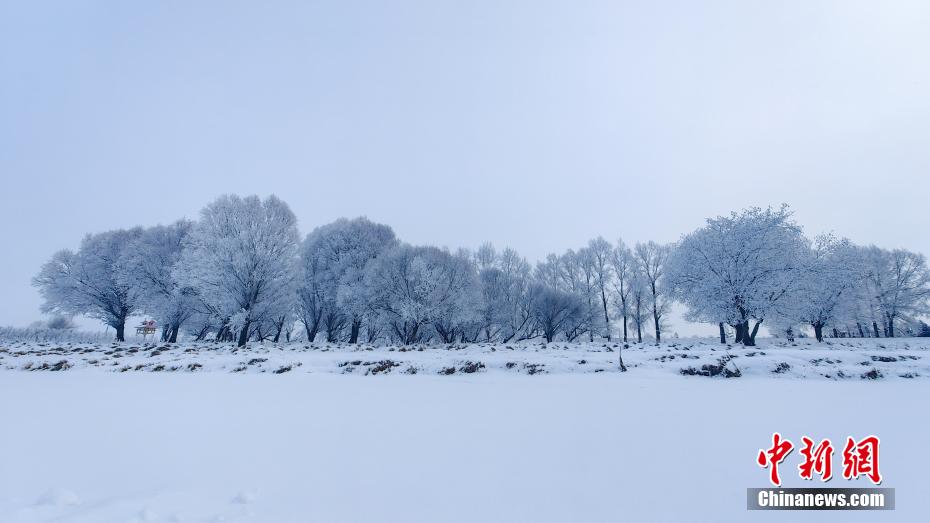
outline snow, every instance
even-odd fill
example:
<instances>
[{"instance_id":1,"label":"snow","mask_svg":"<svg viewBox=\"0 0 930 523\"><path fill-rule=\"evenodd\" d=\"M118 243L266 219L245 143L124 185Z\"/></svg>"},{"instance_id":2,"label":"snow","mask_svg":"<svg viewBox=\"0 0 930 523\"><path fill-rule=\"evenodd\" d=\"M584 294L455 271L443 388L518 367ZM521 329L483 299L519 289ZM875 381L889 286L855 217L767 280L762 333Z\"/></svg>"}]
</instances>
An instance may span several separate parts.
<instances>
[{"instance_id":1,"label":"snow","mask_svg":"<svg viewBox=\"0 0 930 523\"><path fill-rule=\"evenodd\" d=\"M896 338L892 339L834 339L819 343L811 339L800 339L796 342L768 340L755 347L720 344L712 340L687 339L675 340L656 346L650 343L594 342L569 343L532 341L508 344L465 344L390 346L314 343L267 344L253 343L241 348L229 343L205 343L42 344L18 342L0 344L0 370L91 372L222 372L242 374L266 373L417 374L506 373L574 374L617 372L620 352L633 377L678 377L683 369L693 368L700 371L704 365L719 365L722 358L729 359L726 368L745 377L761 376L788 379L792 378L850 380L874 377L880 379L930 378L930 338Z\"/></svg>"},{"instance_id":2,"label":"snow","mask_svg":"<svg viewBox=\"0 0 930 523\"><path fill-rule=\"evenodd\" d=\"M784 520L786 514L745 511L745 488L766 486L768 472L755 465L755 456L776 430L797 443L802 435L838 440L874 434L882 438L882 486L897 488L897 510L881 515L896 521L926 521L928 423L921 401L929 393L928 342L916 339L784 343L765 339L754 349L732 347L742 378L681 376L679 368L715 362L724 352L719 344L679 339L659 347L634 345L623 354L630 372L618 373L613 343L484 345L436 347L400 352L398 347L364 347L359 351L345 345L254 345L240 351L228 345L180 344L154 352L141 345L46 347L0 342L0 408L4 421L0 436L0 522L241 521L245 522L496 521L581 521ZM806 521L875 520L875 513L794 513L789 519ZM797 453L783 463L784 486L815 486L796 477ZM480 361L478 373L443 375L439 370ZM375 376L366 362L388 360L400 363ZM828 486L870 486L867 480L832 480ZM23 372L62 361L62 371ZM875 367L884 377L865 380L860 376ZM526 364L542 365L545 372L529 375ZM781 361L791 365L787 372L772 373ZM180 370L151 372L158 365ZM290 372L273 372L291 364Z\"/></svg>"},{"instance_id":3,"label":"snow","mask_svg":"<svg viewBox=\"0 0 930 523\"><path fill-rule=\"evenodd\" d=\"M59 506L76 505L80 503L80 500L76 494L66 489L60 488L52 488L41 495L36 502L37 505Z\"/></svg>"}]
</instances>

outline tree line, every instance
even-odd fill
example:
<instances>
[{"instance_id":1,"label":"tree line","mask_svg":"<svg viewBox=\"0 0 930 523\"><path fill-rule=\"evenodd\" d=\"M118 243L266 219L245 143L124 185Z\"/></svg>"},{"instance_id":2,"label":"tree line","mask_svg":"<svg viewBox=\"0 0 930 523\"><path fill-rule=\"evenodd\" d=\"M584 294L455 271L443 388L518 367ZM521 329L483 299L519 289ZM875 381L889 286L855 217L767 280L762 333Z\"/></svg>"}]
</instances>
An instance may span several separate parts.
<instances>
[{"instance_id":1,"label":"tree line","mask_svg":"<svg viewBox=\"0 0 930 523\"><path fill-rule=\"evenodd\" d=\"M548 256L534 266L510 247L499 251L488 243L473 251L410 245L399 240L390 227L364 218L343 219L318 227L301 240L294 214L280 198L225 195L205 207L196 221L182 220L170 225L116 230L86 235L77 251L61 250L45 263L33 282L44 298L43 312L95 317L115 329L117 341L124 341L127 318L144 313L159 321L163 341L176 342L181 332L196 340L234 341L241 346L250 341L320 340L351 343L508 342L537 338L550 341L604 338L643 341L644 335L659 342L666 331L668 310L675 301L685 306L687 320L718 325L722 343L731 332L738 344L753 345L763 321L776 336L808 329L821 341L825 328L835 336L888 337L916 333L930 307L930 273L923 255L905 250L859 246L828 234L808 239L787 208L752 208L713 219L673 244L610 242L598 236L580 248Z\"/></svg>"}]
</instances>

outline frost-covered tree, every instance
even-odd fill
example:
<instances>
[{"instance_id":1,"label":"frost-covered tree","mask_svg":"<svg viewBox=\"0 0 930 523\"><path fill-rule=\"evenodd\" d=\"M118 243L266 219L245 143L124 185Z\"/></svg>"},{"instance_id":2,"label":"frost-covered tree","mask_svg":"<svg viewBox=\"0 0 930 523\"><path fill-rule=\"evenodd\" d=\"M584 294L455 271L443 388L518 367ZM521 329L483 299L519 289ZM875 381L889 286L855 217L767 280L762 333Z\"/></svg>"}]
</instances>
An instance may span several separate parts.
<instances>
[{"instance_id":1,"label":"frost-covered tree","mask_svg":"<svg viewBox=\"0 0 930 523\"><path fill-rule=\"evenodd\" d=\"M919 321L919 325L916 336L921 337L930 337L930 325L923 321Z\"/></svg>"},{"instance_id":2,"label":"frost-covered tree","mask_svg":"<svg viewBox=\"0 0 930 523\"><path fill-rule=\"evenodd\" d=\"M612 245L600 236L591 240L587 246L589 266L593 275L594 289L600 303L603 320L604 334L608 341L612 340L609 310L608 305L610 292L614 275L612 263L616 254Z\"/></svg>"},{"instance_id":3,"label":"frost-covered tree","mask_svg":"<svg viewBox=\"0 0 930 523\"><path fill-rule=\"evenodd\" d=\"M439 313L432 323L435 331L441 342L446 343L451 343L458 340L465 342L476 341L480 327L480 319L478 314L482 306L482 297L477 272L473 262L473 258L467 250L460 248L448 263L448 269L441 272L449 276L443 276L439 281L447 281L450 286L457 288L460 295L457 299L449 302L443 307L438 308Z\"/></svg>"},{"instance_id":4,"label":"frost-covered tree","mask_svg":"<svg viewBox=\"0 0 930 523\"><path fill-rule=\"evenodd\" d=\"M567 340L571 341L577 337L580 332L586 314L584 301L577 295L538 283L531 286L528 296L532 317L538 328L547 342L552 342L559 333L563 333Z\"/></svg>"},{"instance_id":5,"label":"frost-covered tree","mask_svg":"<svg viewBox=\"0 0 930 523\"><path fill-rule=\"evenodd\" d=\"M324 313L335 310L335 303L333 299L327 300L327 293L328 287L322 259L316 255L315 249L309 247L310 243L306 240L301 244L297 291L296 314L304 329L306 340L310 342L314 342L324 323Z\"/></svg>"},{"instance_id":6,"label":"frost-covered tree","mask_svg":"<svg viewBox=\"0 0 930 523\"><path fill-rule=\"evenodd\" d=\"M504 322L504 315L505 295L508 284L502 271L496 267L490 266L478 271L478 285L481 295L477 312L477 330L475 339L487 342L498 341L500 337Z\"/></svg>"},{"instance_id":7,"label":"frost-covered tree","mask_svg":"<svg viewBox=\"0 0 930 523\"><path fill-rule=\"evenodd\" d=\"M856 282L864 276L856 250L848 240L836 240L828 236L818 238L814 247L807 252L808 259L804 261L804 270L797 275L796 287L779 312L786 319L780 323L790 326L799 322L810 325L818 342L823 340L823 327L833 324L848 314L847 308Z\"/></svg>"},{"instance_id":8,"label":"frost-covered tree","mask_svg":"<svg viewBox=\"0 0 930 523\"><path fill-rule=\"evenodd\" d=\"M724 217L709 219L707 225L683 237L669 261L669 282L676 292L676 297L688 307L687 318L693 321L724 322L732 325L736 332L736 342L754 346L757 332L764 319L778 314L779 307L787 302L805 268L810 246L801 229L791 218L791 213L786 205L777 210L753 208ZM756 322L750 330L751 319Z\"/></svg>"},{"instance_id":9,"label":"frost-covered tree","mask_svg":"<svg viewBox=\"0 0 930 523\"><path fill-rule=\"evenodd\" d=\"M629 311L631 320L636 329L638 343L642 343L643 339L643 328L645 327L649 317L649 309L650 293L648 288L648 284L642 274L637 270L632 273L629 283L630 288L629 295L630 304Z\"/></svg>"},{"instance_id":10,"label":"frost-covered tree","mask_svg":"<svg viewBox=\"0 0 930 523\"><path fill-rule=\"evenodd\" d=\"M615 307L621 319L623 330L623 341L628 342L628 319L630 315L630 302L631 284L636 268L636 263L632 252L621 239L611 252L610 261L614 276L611 281Z\"/></svg>"},{"instance_id":11,"label":"frost-covered tree","mask_svg":"<svg viewBox=\"0 0 930 523\"><path fill-rule=\"evenodd\" d=\"M901 249L886 250L873 246L866 249L866 271L874 292L878 307L881 313L885 332L888 337L895 337L895 323L902 321L913 321L915 317L930 312L930 275L924 255Z\"/></svg>"},{"instance_id":12,"label":"frost-covered tree","mask_svg":"<svg viewBox=\"0 0 930 523\"><path fill-rule=\"evenodd\" d=\"M270 314L268 318L260 327L258 338L262 340L270 338L272 342L277 343L281 341L283 335L284 341L290 341L291 335L295 321L294 306L296 299L295 292L286 294L291 297L291 300L283 300L279 303L280 309L277 314Z\"/></svg>"},{"instance_id":13,"label":"frost-covered tree","mask_svg":"<svg viewBox=\"0 0 930 523\"><path fill-rule=\"evenodd\" d=\"M404 344L409 344L429 340L434 334L445 342L451 342L458 336L465 325L477 319L478 301L480 297L475 268L470 259L462 253L452 254L445 250L429 246L416 247L403 244L392 248L371 262L366 270L364 282L368 290L367 300L373 310L377 311L395 339Z\"/></svg>"},{"instance_id":14,"label":"frost-covered tree","mask_svg":"<svg viewBox=\"0 0 930 523\"><path fill-rule=\"evenodd\" d=\"M45 300L41 309L45 312L68 314L78 314L97 319L114 328L117 341L125 341L125 324L128 317L139 309L141 298L139 290L127 277L123 257L128 247L142 232L141 227L128 230L118 230L88 235L84 238L77 252L66 250L59 251L43 266L33 282Z\"/></svg>"},{"instance_id":15,"label":"frost-covered tree","mask_svg":"<svg viewBox=\"0 0 930 523\"><path fill-rule=\"evenodd\" d=\"M584 248L577 251L570 249L561 255L550 254L545 260L537 264L535 272L535 278L537 282L551 289L572 295L583 305L580 315L572 318L580 321L570 323L573 327L566 335L573 339L585 333L589 334L589 339L593 339L593 331L600 327L601 319L598 303L600 299L597 294L595 270L590 251Z\"/></svg>"},{"instance_id":16,"label":"frost-covered tree","mask_svg":"<svg viewBox=\"0 0 930 523\"><path fill-rule=\"evenodd\" d=\"M364 320L370 312L364 279L366 264L397 244L393 229L360 217L351 220L343 218L315 229L304 240L301 250L302 281L298 293L300 315L309 335L313 336L321 329L327 333L327 341L334 342L344 338L351 343L357 343Z\"/></svg>"},{"instance_id":17,"label":"frost-covered tree","mask_svg":"<svg viewBox=\"0 0 930 523\"><path fill-rule=\"evenodd\" d=\"M215 331L220 324L218 317L206 311L203 301L198 301L197 308L194 313L188 320L186 324L185 331L192 337L194 341L202 341L208 339L208 336ZM220 337L216 336L216 341L221 341Z\"/></svg>"},{"instance_id":18,"label":"frost-covered tree","mask_svg":"<svg viewBox=\"0 0 930 523\"><path fill-rule=\"evenodd\" d=\"M538 334L531 320L529 308L529 288L532 283L532 268L525 258L512 248L506 248L499 258L499 267L508 282L504 308L502 341L521 340L536 337Z\"/></svg>"},{"instance_id":19,"label":"frost-covered tree","mask_svg":"<svg viewBox=\"0 0 930 523\"><path fill-rule=\"evenodd\" d=\"M486 242L480 246L474 255L474 259L477 269L480 271L487 269L496 267L498 263L498 254L492 243Z\"/></svg>"},{"instance_id":20,"label":"frost-covered tree","mask_svg":"<svg viewBox=\"0 0 930 523\"><path fill-rule=\"evenodd\" d=\"M597 268L594 253L586 246L565 259L565 263L576 265L576 274L579 278L574 287L582 298L584 305L584 324L589 340L593 342L595 332L603 328L603 318L600 313L599 306L600 299L598 288Z\"/></svg>"},{"instance_id":21,"label":"frost-covered tree","mask_svg":"<svg viewBox=\"0 0 930 523\"><path fill-rule=\"evenodd\" d=\"M140 304L144 311L152 315L164 326L163 341L176 342L180 329L196 311L197 297L193 289L179 285L173 272L180 259L185 239L193 226L193 222L185 219L168 226L157 226L145 229L137 238L133 240L123 254L121 262L125 269L121 274L126 284L137 288L140 298Z\"/></svg>"},{"instance_id":22,"label":"frost-covered tree","mask_svg":"<svg viewBox=\"0 0 930 523\"><path fill-rule=\"evenodd\" d=\"M508 342L512 340L525 339L534 335L527 297L531 276L530 265L514 249L507 248L499 256L490 244L485 244L476 254L476 263L479 269L478 278L481 295L478 311L479 325L478 338L488 342L495 341Z\"/></svg>"},{"instance_id":23,"label":"frost-covered tree","mask_svg":"<svg viewBox=\"0 0 930 523\"><path fill-rule=\"evenodd\" d=\"M188 235L175 275L181 284L195 289L203 301L211 306L236 336L239 347L244 345L256 328L277 317L282 312L282 304L292 303L295 290L298 250L298 235L295 216L285 203L273 195L263 200L256 196L240 197L226 194L203 209L200 218Z\"/></svg>"},{"instance_id":24,"label":"frost-covered tree","mask_svg":"<svg viewBox=\"0 0 930 523\"><path fill-rule=\"evenodd\" d=\"M884 323L878 297L878 291L869 275L871 268L869 258L869 247L856 246L856 259L866 277L858 279L850 293L847 308L848 314L857 321L864 335L877 338L881 336L879 325ZM862 323L866 325L865 329L861 328Z\"/></svg>"},{"instance_id":25,"label":"frost-covered tree","mask_svg":"<svg viewBox=\"0 0 930 523\"><path fill-rule=\"evenodd\" d=\"M537 262L533 273L534 281L551 288L560 289L563 285L560 266L559 255L549 253L545 260Z\"/></svg>"},{"instance_id":26,"label":"frost-covered tree","mask_svg":"<svg viewBox=\"0 0 930 523\"><path fill-rule=\"evenodd\" d=\"M665 276L667 262L672 249L670 245L661 245L651 241L644 243L637 243L634 252L638 270L647 288L649 299L649 309L652 316L655 332L655 340L657 344L661 341L661 334L663 318L671 306L670 293Z\"/></svg>"},{"instance_id":27,"label":"frost-covered tree","mask_svg":"<svg viewBox=\"0 0 930 523\"><path fill-rule=\"evenodd\" d=\"M76 329L76 325L72 317L68 315L54 314L47 321L42 324L42 327L56 331L72 331Z\"/></svg>"},{"instance_id":28,"label":"frost-covered tree","mask_svg":"<svg viewBox=\"0 0 930 523\"><path fill-rule=\"evenodd\" d=\"M293 266L290 280L287 286L283 286L277 299L268 302L261 310L261 314L257 314L251 326L250 336L257 341L263 341L270 340L276 343L280 341L282 337L288 338L296 320L294 312L296 306L298 277L297 260L292 260Z\"/></svg>"}]
</instances>

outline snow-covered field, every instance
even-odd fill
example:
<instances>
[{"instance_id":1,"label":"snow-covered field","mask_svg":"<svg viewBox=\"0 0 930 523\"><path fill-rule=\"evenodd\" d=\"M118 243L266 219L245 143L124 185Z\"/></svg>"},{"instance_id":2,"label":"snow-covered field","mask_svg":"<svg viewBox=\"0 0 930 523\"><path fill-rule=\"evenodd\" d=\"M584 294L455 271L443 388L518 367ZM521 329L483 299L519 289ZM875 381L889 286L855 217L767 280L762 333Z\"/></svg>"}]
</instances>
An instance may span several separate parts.
<instances>
[{"instance_id":1,"label":"snow-covered field","mask_svg":"<svg viewBox=\"0 0 930 523\"><path fill-rule=\"evenodd\" d=\"M621 353L630 377L676 376L686 372L726 377L769 376L783 378L812 378L842 380L873 379L909 379L930 377L930 338L899 338L895 339L835 339L819 343L805 338L795 342L764 340L756 347L720 344L711 340L676 340L659 345L615 342L545 343L418 345L406 347L316 343L252 344L239 348L232 344L201 343L41 344L18 342L0 343L0 370L89 372L221 372L251 374L256 373L330 373L365 375L402 374L432 374L447 375L477 373L534 374L567 374L617 372Z\"/></svg>"},{"instance_id":2,"label":"snow-covered field","mask_svg":"<svg viewBox=\"0 0 930 523\"><path fill-rule=\"evenodd\" d=\"M751 349L680 339L658 347L633 345L622 353L630 372L619 373L615 343L441 346L410 349L314 345L252 345L245 349L207 344L39 346L0 342L0 522L248 521L252 522L359 521L840 521L925 521L930 517L927 445L930 441L925 403L930 391L930 344L924 339L782 342L766 340ZM797 442L803 435L840 441L850 436L880 435L883 486L897 488L895 512L746 512L745 488L766 486L768 473L755 464L757 449L768 446L774 430ZM728 354L735 356L715 377L682 376L681 368L713 366ZM797 450L782 465L785 486L807 486L796 476ZM871 486L870 482L834 479L828 486Z\"/></svg>"}]
</instances>

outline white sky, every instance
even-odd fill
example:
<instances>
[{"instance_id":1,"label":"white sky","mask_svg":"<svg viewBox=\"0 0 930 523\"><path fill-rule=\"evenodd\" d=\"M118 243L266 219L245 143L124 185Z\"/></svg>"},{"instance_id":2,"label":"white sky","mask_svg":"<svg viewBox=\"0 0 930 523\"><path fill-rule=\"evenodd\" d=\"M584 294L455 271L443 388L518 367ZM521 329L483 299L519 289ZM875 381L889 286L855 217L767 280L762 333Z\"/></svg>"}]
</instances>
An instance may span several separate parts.
<instances>
[{"instance_id":1,"label":"white sky","mask_svg":"<svg viewBox=\"0 0 930 523\"><path fill-rule=\"evenodd\" d=\"M810 234L831 230L860 242L930 252L927 212L930 194L930 2L515 2L416 2L48 2L0 2L0 213L4 254L0 259L0 325L25 325L39 318L39 296L29 283L41 264L57 249L77 246L83 233L190 217L221 192L278 194L294 208L304 232L338 217L362 215L390 224L407 242L474 247L486 240L512 246L532 260L578 245L599 234L611 239L672 241L710 216L751 205L790 203Z\"/></svg>"}]
</instances>

